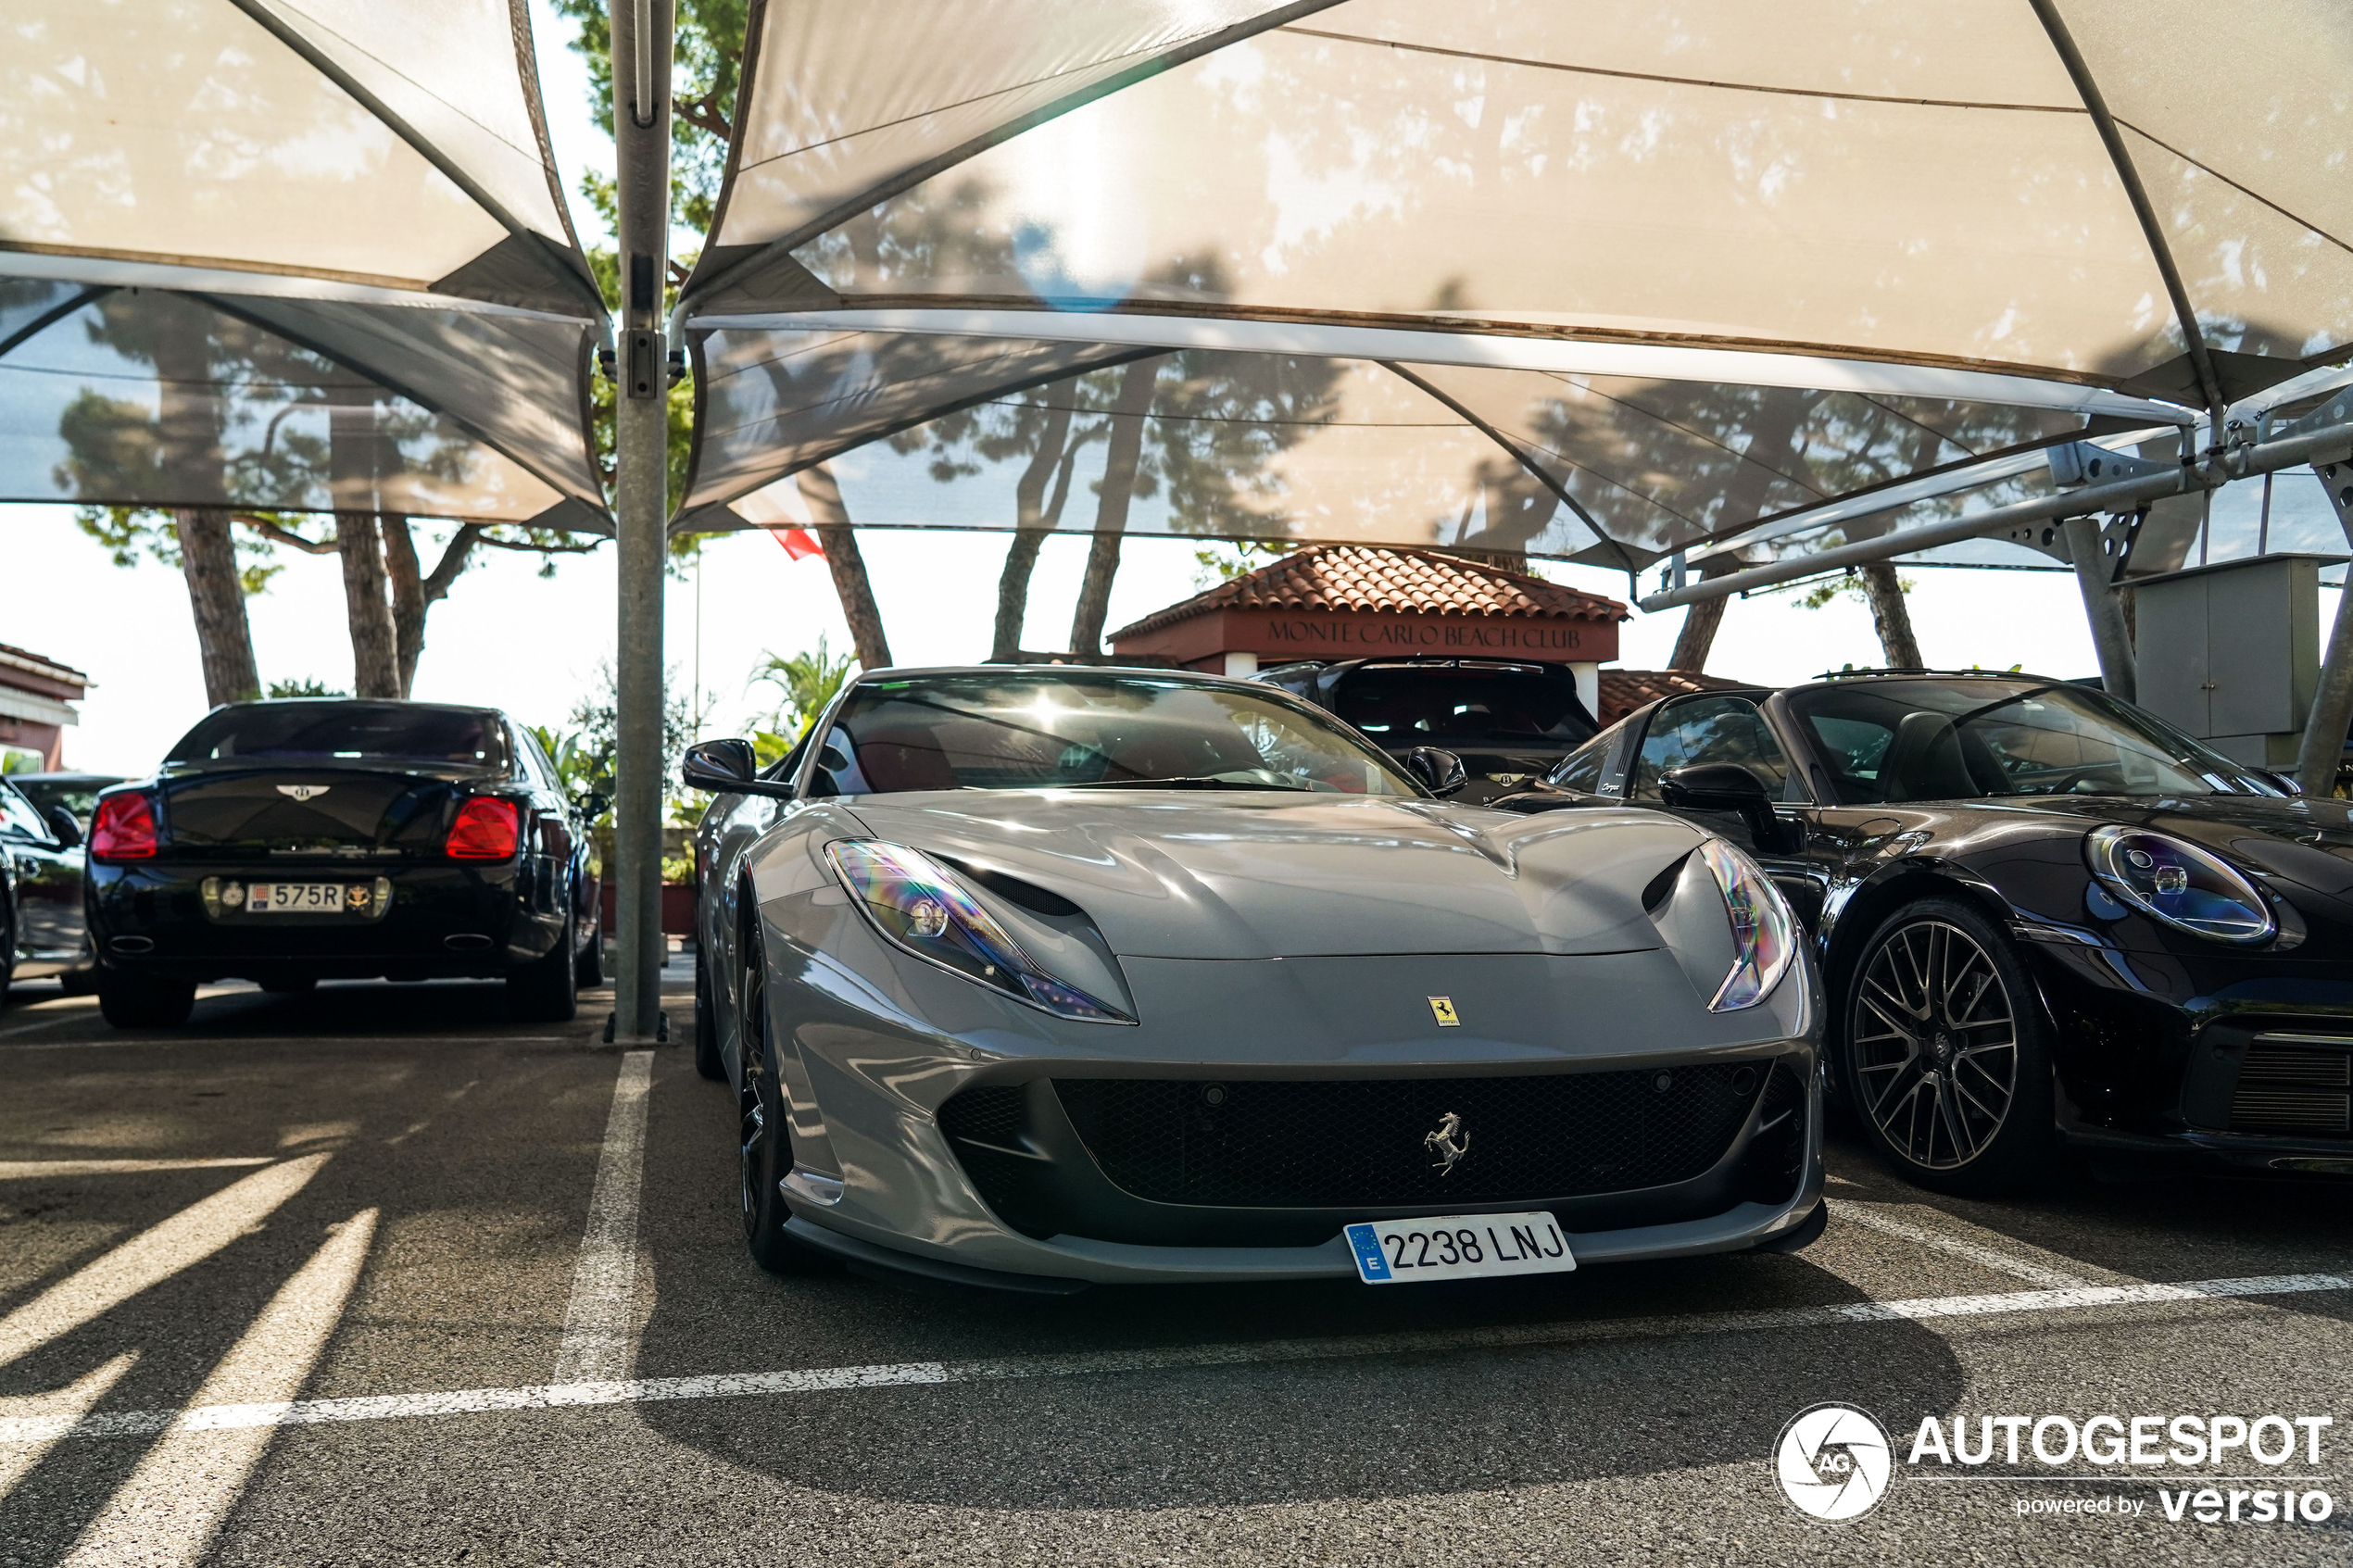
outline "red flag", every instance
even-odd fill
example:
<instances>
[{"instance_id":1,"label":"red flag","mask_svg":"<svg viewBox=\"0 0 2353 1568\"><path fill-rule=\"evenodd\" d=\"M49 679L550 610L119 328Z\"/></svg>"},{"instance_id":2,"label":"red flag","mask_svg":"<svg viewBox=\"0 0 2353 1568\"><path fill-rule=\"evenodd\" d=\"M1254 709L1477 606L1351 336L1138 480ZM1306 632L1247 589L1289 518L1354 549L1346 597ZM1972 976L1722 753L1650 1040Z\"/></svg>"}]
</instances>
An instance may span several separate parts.
<instances>
[{"instance_id":1,"label":"red flag","mask_svg":"<svg viewBox=\"0 0 2353 1568\"><path fill-rule=\"evenodd\" d=\"M791 558L797 560L810 557L823 557L822 546L807 530L799 528L785 529L772 527L768 530L776 539Z\"/></svg>"}]
</instances>

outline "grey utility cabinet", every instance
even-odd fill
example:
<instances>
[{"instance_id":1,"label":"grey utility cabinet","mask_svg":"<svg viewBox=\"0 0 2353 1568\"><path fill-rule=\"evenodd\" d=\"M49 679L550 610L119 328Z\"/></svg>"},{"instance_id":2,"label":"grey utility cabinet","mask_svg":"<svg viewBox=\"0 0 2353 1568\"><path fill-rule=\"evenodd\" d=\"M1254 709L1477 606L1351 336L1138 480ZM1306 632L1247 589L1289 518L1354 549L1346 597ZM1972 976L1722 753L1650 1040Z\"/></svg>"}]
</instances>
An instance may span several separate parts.
<instances>
[{"instance_id":1,"label":"grey utility cabinet","mask_svg":"<svg viewBox=\"0 0 2353 1568\"><path fill-rule=\"evenodd\" d=\"M2280 554L2207 565L2133 583L2136 595L2134 652L2139 704L2239 761L2272 769L2293 769L2302 729L2315 695L2321 654L2318 617L2318 571L2346 557L2311 554Z\"/></svg>"}]
</instances>

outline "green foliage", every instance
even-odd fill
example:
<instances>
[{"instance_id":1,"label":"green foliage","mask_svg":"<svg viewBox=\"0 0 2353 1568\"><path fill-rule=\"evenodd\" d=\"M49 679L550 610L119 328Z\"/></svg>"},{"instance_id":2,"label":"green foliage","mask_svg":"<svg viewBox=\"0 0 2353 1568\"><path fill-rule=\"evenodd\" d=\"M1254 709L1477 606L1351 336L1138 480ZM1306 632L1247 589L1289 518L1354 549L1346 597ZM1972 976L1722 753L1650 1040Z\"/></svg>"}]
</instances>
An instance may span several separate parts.
<instances>
[{"instance_id":1,"label":"green foliage","mask_svg":"<svg viewBox=\"0 0 2353 1568\"><path fill-rule=\"evenodd\" d=\"M1269 564L1292 551L1295 546L1285 541L1237 540L1218 542L1194 553L1197 569L1193 584L1203 591Z\"/></svg>"},{"instance_id":2,"label":"green foliage","mask_svg":"<svg viewBox=\"0 0 2353 1568\"><path fill-rule=\"evenodd\" d=\"M0 747L0 774L37 772L45 770L44 759L39 753L10 747Z\"/></svg>"},{"instance_id":3,"label":"green foliage","mask_svg":"<svg viewBox=\"0 0 2353 1568\"><path fill-rule=\"evenodd\" d=\"M1868 608L1869 604L1868 592L1860 575L1850 570L1841 577L1818 583L1797 601L1801 608L1811 610L1823 608L1838 598L1844 597ZM1897 581L1900 591L1907 596L1916 585L1912 580L1898 577Z\"/></svg>"},{"instance_id":4,"label":"green foliage","mask_svg":"<svg viewBox=\"0 0 2353 1568\"><path fill-rule=\"evenodd\" d=\"M330 687L314 678L306 677L293 680L282 680L269 683L266 694L268 697L274 699L317 697L344 697L349 694L345 691Z\"/></svg>"},{"instance_id":5,"label":"green foliage","mask_svg":"<svg viewBox=\"0 0 2353 1568\"><path fill-rule=\"evenodd\" d=\"M598 759L588 751L579 732L557 730L551 726L526 726L554 764L562 791L575 801L591 793L610 795L609 766L600 776L597 768ZM610 805L589 824L593 827L608 819Z\"/></svg>"},{"instance_id":6,"label":"green foliage","mask_svg":"<svg viewBox=\"0 0 2353 1568\"><path fill-rule=\"evenodd\" d=\"M580 786L610 796L613 792L614 760L617 747L617 693L614 671L608 662L599 666L598 690L576 703L568 720L573 728L565 737L577 746L576 771L564 774L568 787L576 775L582 782ZM664 682L669 694L664 709L661 775L665 781L674 777L679 760L695 732L696 720L673 671ZM557 757L560 770L568 766L564 758Z\"/></svg>"},{"instance_id":7,"label":"green foliage","mask_svg":"<svg viewBox=\"0 0 2353 1568\"><path fill-rule=\"evenodd\" d=\"M808 728L840 688L856 664L855 654L830 655L825 638L821 634L814 649L789 656L767 653L749 677L753 684L766 683L777 686L785 698L769 719L768 729L780 738L787 734L796 738ZM786 740L777 756L793 742Z\"/></svg>"},{"instance_id":8,"label":"green foliage","mask_svg":"<svg viewBox=\"0 0 2353 1568\"><path fill-rule=\"evenodd\" d=\"M757 768L764 769L783 759L798 742L798 735L754 728L749 738L753 747Z\"/></svg>"},{"instance_id":9,"label":"green foliage","mask_svg":"<svg viewBox=\"0 0 2353 1568\"><path fill-rule=\"evenodd\" d=\"M94 506L75 508L77 529L107 549L114 565L129 569L147 558L176 571L182 567L176 527L169 512L139 508ZM247 597L266 592L270 581L283 570L270 541L248 531L237 533L234 546L240 558L239 582Z\"/></svg>"}]
</instances>

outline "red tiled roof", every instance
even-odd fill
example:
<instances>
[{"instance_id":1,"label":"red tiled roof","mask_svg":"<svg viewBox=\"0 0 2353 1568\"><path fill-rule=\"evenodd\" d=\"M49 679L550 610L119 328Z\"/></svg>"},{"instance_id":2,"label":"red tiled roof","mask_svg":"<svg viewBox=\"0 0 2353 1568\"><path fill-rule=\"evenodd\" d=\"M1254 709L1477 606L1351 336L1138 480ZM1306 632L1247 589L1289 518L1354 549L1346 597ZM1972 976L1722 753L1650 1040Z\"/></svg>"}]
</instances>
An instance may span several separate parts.
<instances>
[{"instance_id":1,"label":"red tiled roof","mask_svg":"<svg viewBox=\"0 0 2353 1568\"><path fill-rule=\"evenodd\" d=\"M1330 545L1312 546L1149 616L1111 634L1114 643L1224 608L1275 608L1614 622L1629 619L1624 603L1553 583L1534 576L1428 549Z\"/></svg>"},{"instance_id":2,"label":"red tiled roof","mask_svg":"<svg viewBox=\"0 0 2353 1568\"><path fill-rule=\"evenodd\" d=\"M1690 671L1641 671L1604 666L1599 671L1599 723L1606 727L1651 702L1666 696L1701 691L1755 689L1755 684Z\"/></svg>"}]
</instances>

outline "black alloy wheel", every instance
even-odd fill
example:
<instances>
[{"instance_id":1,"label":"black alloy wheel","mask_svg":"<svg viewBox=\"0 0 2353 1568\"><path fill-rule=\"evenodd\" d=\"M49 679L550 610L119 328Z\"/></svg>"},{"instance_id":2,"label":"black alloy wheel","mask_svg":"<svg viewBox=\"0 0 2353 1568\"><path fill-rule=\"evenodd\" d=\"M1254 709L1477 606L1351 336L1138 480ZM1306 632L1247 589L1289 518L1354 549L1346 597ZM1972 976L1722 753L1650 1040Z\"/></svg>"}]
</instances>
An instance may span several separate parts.
<instances>
[{"instance_id":1,"label":"black alloy wheel","mask_svg":"<svg viewBox=\"0 0 2353 1568\"><path fill-rule=\"evenodd\" d=\"M604 985L603 953L604 931L602 923L601 896L592 914L592 923L587 941L579 952L574 966L575 990L592 989Z\"/></svg>"},{"instance_id":2,"label":"black alloy wheel","mask_svg":"<svg viewBox=\"0 0 2353 1568\"><path fill-rule=\"evenodd\" d=\"M716 1082L724 1081L727 1075L719 1043L719 1037L711 988L707 957L698 945L695 960L694 1027L694 1060L697 1071L704 1079Z\"/></svg>"},{"instance_id":3,"label":"black alloy wheel","mask_svg":"<svg viewBox=\"0 0 2353 1568\"><path fill-rule=\"evenodd\" d=\"M1993 922L1974 907L1940 897L1906 905L1892 914L1870 938L1855 971L1845 1009L1845 1063L1850 1098L1879 1153L1916 1185L1957 1195L1982 1196L2015 1190L2045 1174L2055 1142L2050 1047L2034 985L2022 962Z\"/></svg>"},{"instance_id":4,"label":"black alloy wheel","mask_svg":"<svg viewBox=\"0 0 2353 1568\"><path fill-rule=\"evenodd\" d=\"M836 1272L837 1261L797 1241L784 1227L791 1215L779 1185L792 1169L791 1136L783 1091L767 1038L764 964L758 942L747 944L739 1030L743 1079L739 1091L739 1204L748 1251L762 1270L784 1276Z\"/></svg>"},{"instance_id":5,"label":"black alloy wheel","mask_svg":"<svg viewBox=\"0 0 2353 1568\"><path fill-rule=\"evenodd\" d=\"M192 1012L195 990L195 982L132 975L102 971L97 983L101 1014L109 1024L119 1028L171 1027L184 1023Z\"/></svg>"},{"instance_id":6,"label":"black alloy wheel","mask_svg":"<svg viewBox=\"0 0 2353 1568\"><path fill-rule=\"evenodd\" d=\"M568 919L562 933L547 954L508 974L506 984L509 1014L513 1021L534 1022L565 1022L576 1016L577 1001L573 924Z\"/></svg>"}]
</instances>

